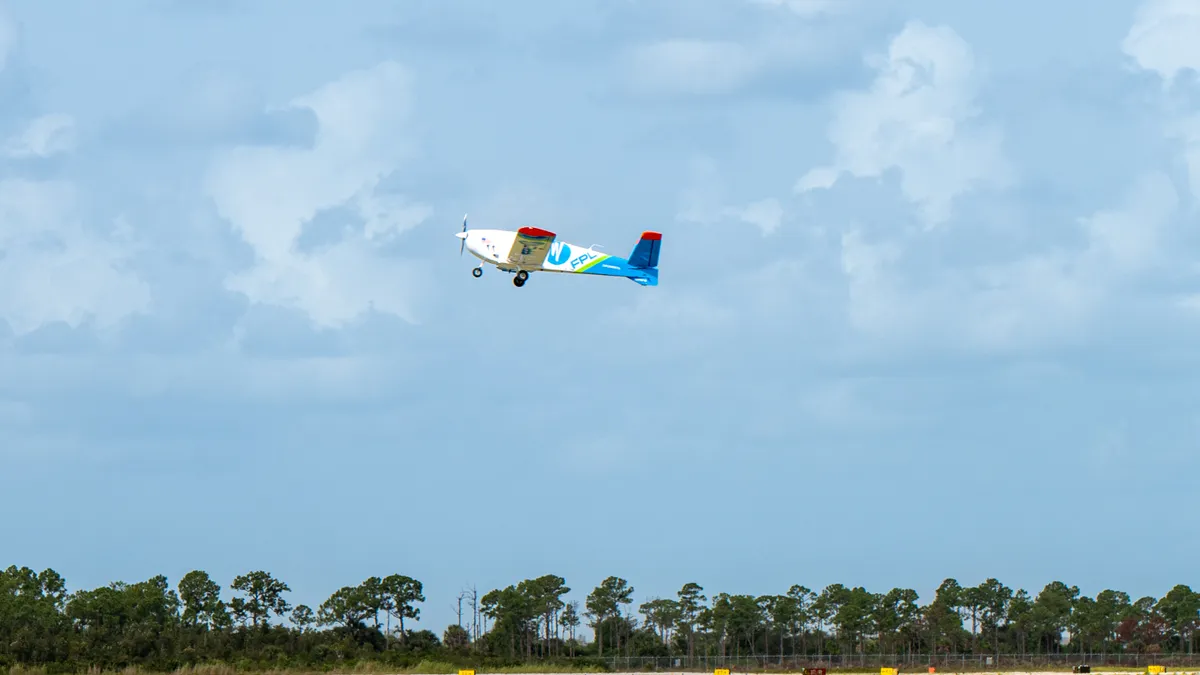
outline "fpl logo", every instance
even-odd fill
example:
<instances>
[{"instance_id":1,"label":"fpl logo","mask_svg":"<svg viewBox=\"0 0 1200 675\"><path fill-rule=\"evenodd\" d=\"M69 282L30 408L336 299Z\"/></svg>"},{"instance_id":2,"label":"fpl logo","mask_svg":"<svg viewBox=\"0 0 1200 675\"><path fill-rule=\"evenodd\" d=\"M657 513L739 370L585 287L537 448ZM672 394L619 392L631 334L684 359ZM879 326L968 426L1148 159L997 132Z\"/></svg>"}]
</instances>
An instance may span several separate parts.
<instances>
[{"instance_id":1,"label":"fpl logo","mask_svg":"<svg viewBox=\"0 0 1200 675\"><path fill-rule=\"evenodd\" d=\"M559 242L555 242L551 247L550 253L547 258L550 263L556 265L561 265L570 261L570 265L573 270L590 261L601 257L589 250L582 251L577 255L573 252L570 246L564 243Z\"/></svg>"}]
</instances>

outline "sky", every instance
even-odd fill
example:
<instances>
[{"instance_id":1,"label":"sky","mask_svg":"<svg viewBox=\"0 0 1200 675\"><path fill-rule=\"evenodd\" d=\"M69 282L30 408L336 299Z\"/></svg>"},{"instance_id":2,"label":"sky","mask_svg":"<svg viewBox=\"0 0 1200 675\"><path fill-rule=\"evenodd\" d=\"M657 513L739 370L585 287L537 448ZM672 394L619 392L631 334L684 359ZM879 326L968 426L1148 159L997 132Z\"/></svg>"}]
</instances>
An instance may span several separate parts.
<instances>
[{"instance_id":1,"label":"sky","mask_svg":"<svg viewBox=\"0 0 1200 675\"><path fill-rule=\"evenodd\" d=\"M1035 592L1057 578L1091 595L1108 587L1151 596L1196 579L1200 521L1194 517L1200 432L1200 4L1185 0L966 3L958 0L422 0L333 3L304 0L0 0L0 512L1 563L56 568L75 589L204 569L226 588L236 574L263 568L289 584L291 602L316 606L336 589L373 575L408 574L426 585L421 625L440 634L464 585L485 591L544 574L563 575L578 601L609 574L630 580L636 604L697 581L710 593L782 593L793 584L915 588L926 602L945 577L974 585L989 577ZM620 280L535 274L522 289L493 268L476 280L455 236L466 213L472 227L544 226L570 242L626 256L644 229L664 233L658 288Z\"/></svg>"}]
</instances>

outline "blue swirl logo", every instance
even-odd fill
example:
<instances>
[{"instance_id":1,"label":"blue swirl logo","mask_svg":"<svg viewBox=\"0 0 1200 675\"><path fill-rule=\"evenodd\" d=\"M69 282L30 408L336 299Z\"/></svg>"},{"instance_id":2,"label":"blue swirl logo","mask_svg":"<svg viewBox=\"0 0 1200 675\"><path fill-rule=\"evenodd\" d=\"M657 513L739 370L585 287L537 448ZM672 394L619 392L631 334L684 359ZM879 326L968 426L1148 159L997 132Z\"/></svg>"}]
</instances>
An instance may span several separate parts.
<instances>
[{"instance_id":1,"label":"blue swirl logo","mask_svg":"<svg viewBox=\"0 0 1200 675\"><path fill-rule=\"evenodd\" d=\"M560 265L570 259L571 251L570 246L561 242L556 242L552 245L548 259L551 264Z\"/></svg>"}]
</instances>

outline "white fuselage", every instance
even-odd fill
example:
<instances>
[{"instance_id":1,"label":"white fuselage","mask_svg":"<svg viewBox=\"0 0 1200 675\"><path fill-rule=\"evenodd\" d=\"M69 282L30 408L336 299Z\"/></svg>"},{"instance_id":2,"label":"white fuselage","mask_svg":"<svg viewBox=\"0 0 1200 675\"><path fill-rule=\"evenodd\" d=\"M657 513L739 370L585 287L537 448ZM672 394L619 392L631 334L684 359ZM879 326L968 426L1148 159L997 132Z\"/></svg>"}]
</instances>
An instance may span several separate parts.
<instances>
[{"instance_id":1,"label":"white fuselage","mask_svg":"<svg viewBox=\"0 0 1200 675\"><path fill-rule=\"evenodd\" d=\"M516 235L516 231L496 230L469 230L466 234L466 249L474 256L484 261L505 269L510 267L517 268L508 264L507 256L513 245Z\"/></svg>"}]
</instances>

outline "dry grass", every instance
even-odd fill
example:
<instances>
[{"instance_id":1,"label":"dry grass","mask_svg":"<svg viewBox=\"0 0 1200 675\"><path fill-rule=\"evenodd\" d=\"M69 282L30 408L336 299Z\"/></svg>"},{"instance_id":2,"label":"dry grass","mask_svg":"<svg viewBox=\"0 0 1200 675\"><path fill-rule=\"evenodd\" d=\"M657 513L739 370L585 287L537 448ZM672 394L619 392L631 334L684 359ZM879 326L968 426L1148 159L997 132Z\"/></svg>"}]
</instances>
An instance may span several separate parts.
<instances>
[{"instance_id":1,"label":"dry grass","mask_svg":"<svg viewBox=\"0 0 1200 675\"><path fill-rule=\"evenodd\" d=\"M263 675L457 675L460 667L449 662L423 661L411 667L399 669L375 662L365 661L348 668L334 668L328 671L312 669L285 668L262 671ZM221 664L204 664L176 669L170 673L160 673L133 667L108 671L93 666L86 671L86 675L247 675L232 666ZM479 667L475 669L478 675L572 675L607 672L597 667L582 667L575 669L565 669L561 664L527 665L493 668ZM1071 672L1071 667L1065 666L1059 669L1047 668L1032 670L998 670L963 668L938 668L935 675L1063 675ZM1093 668L1092 675L1133 675L1147 672L1145 667L1115 667ZM51 675L44 667L15 666L6 670L0 668L0 675ZM829 668L829 675L879 675L879 669L839 669ZM1200 667L1167 668L1165 675L1200 675ZM915 667L910 669L901 668L898 675L927 675L926 667ZM661 675L704 675L695 671L656 671ZM761 672L777 675L786 675L800 671L768 669ZM645 671L615 672L608 675L645 675ZM730 675L747 675L758 671L733 670Z\"/></svg>"}]
</instances>

